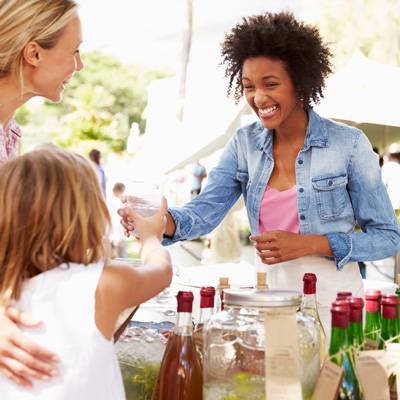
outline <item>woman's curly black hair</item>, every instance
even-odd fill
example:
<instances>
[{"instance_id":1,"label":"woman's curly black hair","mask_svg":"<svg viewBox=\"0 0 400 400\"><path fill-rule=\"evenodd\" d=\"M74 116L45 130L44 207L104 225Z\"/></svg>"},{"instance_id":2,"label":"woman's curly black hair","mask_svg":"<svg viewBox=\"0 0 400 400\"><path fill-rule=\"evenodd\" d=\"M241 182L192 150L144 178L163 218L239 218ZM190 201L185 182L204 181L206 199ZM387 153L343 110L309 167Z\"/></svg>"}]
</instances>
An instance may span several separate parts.
<instances>
[{"instance_id":1,"label":"woman's curly black hair","mask_svg":"<svg viewBox=\"0 0 400 400\"><path fill-rule=\"evenodd\" d=\"M232 86L234 85L234 96L237 102L243 96L242 75L242 67L245 60L252 57L263 56L275 58L284 62L299 98L303 100L305 108L311 108L311 102L318 103L323 94L326 77L332 72L330 60L332 55L328 47L324 44L317 28L296 20L291 12L268 13L245 18L225 35L225 39L222 45L221 53L223 60L221 64L226 66L225 76L229 78L228 95L232 92Z\"/></svg>"}]
</instances>

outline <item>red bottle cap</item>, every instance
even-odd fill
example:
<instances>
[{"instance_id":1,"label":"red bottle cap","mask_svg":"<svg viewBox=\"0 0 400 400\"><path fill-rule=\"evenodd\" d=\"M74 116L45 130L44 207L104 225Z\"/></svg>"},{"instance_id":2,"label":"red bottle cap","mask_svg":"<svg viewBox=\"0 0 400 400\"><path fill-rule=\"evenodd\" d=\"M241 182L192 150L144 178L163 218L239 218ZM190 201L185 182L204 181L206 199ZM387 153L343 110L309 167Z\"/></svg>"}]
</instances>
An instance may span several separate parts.
<instances>
[{"instance_id":1,"label":"red bottle cap","mask_svg":"<svg viewBox=\"0 0 400 400\"><path fill-rule=\"evenodd\" d=\"M392 294L391 295L387 295L383 296L382 300L382 304L383 310L382 309L383 318L396 319L398 318L398 299L396 295Z\"/></svg>"},{"instance_id":2,"label":"red bottle cap","mask_svg":"<svg viewBox=\"0 0 400 400\"><path fill-rule=\"evenodd\" d=\"M337 300L344 300L352 296L352 292L344 291L342 291L337 293Z\"/></svg>"},{"instance_id":3,"label":"red bottle cap","mask_svg":"<svg viewBox=\"0 0 400 400\"><path fill-rule=\"evenodd\" d=\"M200 301L200 308L213 308L214 306L214 300L216 291L215 288L210 286L211 287L202 287L200 291L201 300Z\"/></svg>"},{"instance_id":4,"label":"red bottle cap","mask_svg":"<svg viewBox=\"0 0 400 400\"><path fill-rule=\"evenodd\" d=\"M349 302L350 310L349 318L351 322L362 322L363 316L362 309L363 311L364 302L362 298L360 297L352 297L347 301Z\"/></svg>"},{"instance_id":5,"label":"red bottle cap","mask_svg":"<svg viewBox=\"0 0 400 400\"><path fill-rule=\"evenodd\" d=\"M347 328L349 323L349 313L350 309L349 304L347 301L336 301L332 303L331 311L332 315L332 327Z\"/></svg>"},{"instance_id":6,"label":"red bottle cap","mask_svg":"<svg viewBox=\"0 0 400 400\"><path fill-rule=\"evenodd\" d=\"M192 306L194 297L192 292L190 291L179 291L177 295L177 301L178 305L177 308L177 312L192 312Z\"/></svg>"},{"instance_id":7,"label":"red bottle cap","mask_svg":"<svg viewBox=\"0 0 400 400\"><path fill-rule=\"evenodd\" d=\"M366 299L366 311L369 312L380 312L381 297L382 297L381 291L377 290L367 290L365 297Z\"/></svg>"},{"instance_id":8,"label":"red bottle cap","mask_svg":"<svg viewBox=\"0 0 400 400\"><path fill-rule=\"evenodd\" d=\"M317 278L315 274L313 273L305 273L303 277L303 283L304 281L303 289L303 293L306 294L315 294L316 292L316 286Z\"/></svg>"}]
</instances>

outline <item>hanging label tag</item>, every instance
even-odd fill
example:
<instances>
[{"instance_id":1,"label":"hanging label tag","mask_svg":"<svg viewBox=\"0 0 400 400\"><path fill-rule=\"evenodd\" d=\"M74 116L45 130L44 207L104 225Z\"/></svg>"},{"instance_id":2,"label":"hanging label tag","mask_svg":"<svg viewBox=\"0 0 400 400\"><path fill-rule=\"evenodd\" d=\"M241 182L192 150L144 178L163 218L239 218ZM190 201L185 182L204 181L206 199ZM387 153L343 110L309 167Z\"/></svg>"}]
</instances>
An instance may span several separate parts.
<instances>
[{"instance_id":1,"label":"hanging label tag","mask_svg":"<svg viewBox=\"0 0 400 400\"><path fill-rule=\"evenodd\" d=\"M344 374L344 369L338 366L332 362L328 360L326 360L323 365L316 385L312 399L315 400L336 400L338 397L339 391L342 381Z\"/></svg>"},{"instance_id":2,"label":"hanging label tag","mask_svg":"<svg viewBox=\"0 0 400 400\"><path fill-rule=\"evenodd\" d=\"M369 351L359 352L356 356L356 367L360 384L363 390L365 400L390 400L390 396L388 380L388 375L386 365L387 364L386 351L382 350L371 350Z\"/></svg>"},{"instance_id":3,"label":"hanging label tag","mask_svg":"<svg viewBox=\"0 0 400 400\"><path fill-rule=\"evenodd\" d=\"M365 338L364 345L364 349L367 350L376 350L378 347L378 342L375 340L367 338Z\"/></svg>"},{"instance_id":4,"label":"hanging label tag","mask_svg":"<svg viewBox=\"0 0 400 400\"><path fill-rule=\"evenodd\" d=\"M296 316L296 309L292 308L285 308L278 311L265 311L265 346L266 398L269 400L302 400L302 391L300 379L300 370L297 329Z\"/></svg>"},{"instance_id":5,"label":"hanging label tag","mask_svg":"<svg viewBox=\"0 0 400 400\"><path fill-rule=\"evenodd\" d=\"M387 366L389 378L389 382L391 399L395 399L399 398L400 390L400 343L388 343L386 346Z\"/></svg>"}]
</instances>

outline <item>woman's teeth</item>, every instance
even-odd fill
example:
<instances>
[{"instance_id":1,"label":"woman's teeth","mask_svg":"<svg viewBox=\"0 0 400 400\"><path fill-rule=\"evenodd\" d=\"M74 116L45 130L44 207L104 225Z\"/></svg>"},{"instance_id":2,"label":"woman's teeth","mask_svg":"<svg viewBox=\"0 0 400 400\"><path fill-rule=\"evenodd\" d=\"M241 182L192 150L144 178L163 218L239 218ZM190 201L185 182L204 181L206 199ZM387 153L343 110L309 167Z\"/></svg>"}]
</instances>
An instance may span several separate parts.
<instances>
[{"instance_id":1,"label":"woman's teeth","mask_svg":"<svg viewBox=\"0 0 400 400\"><path fill-rule=\"evenodd\" d=\"M267 117L274 113L278 108L277 104L276 106L275 104L274 106L266 108L259 108L259 113L260 117Z\"/></svg>"}]
</instances>

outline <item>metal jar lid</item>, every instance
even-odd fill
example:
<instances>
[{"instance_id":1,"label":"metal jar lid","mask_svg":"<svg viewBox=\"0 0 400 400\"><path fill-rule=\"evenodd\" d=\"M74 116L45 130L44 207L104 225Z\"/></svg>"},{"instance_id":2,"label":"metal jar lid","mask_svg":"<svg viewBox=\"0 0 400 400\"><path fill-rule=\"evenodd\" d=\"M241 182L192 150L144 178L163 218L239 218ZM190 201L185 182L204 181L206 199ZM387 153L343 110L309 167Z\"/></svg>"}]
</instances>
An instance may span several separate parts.
<instances>
[{"instance_id":1,"label":"metal jar lid","mask_svg":"<svg viewBox=\"0 0 400 400\"><path fill-rule=\"evenodd\" d=\"M280 290L258 289L242 289L238 290L230 289L226 289L224 292L224 305L231 306L265 308L272 308L296 306L296 307L300 305L302 296L300 292L289 290Z\"/></svg>"}]
</instances>

